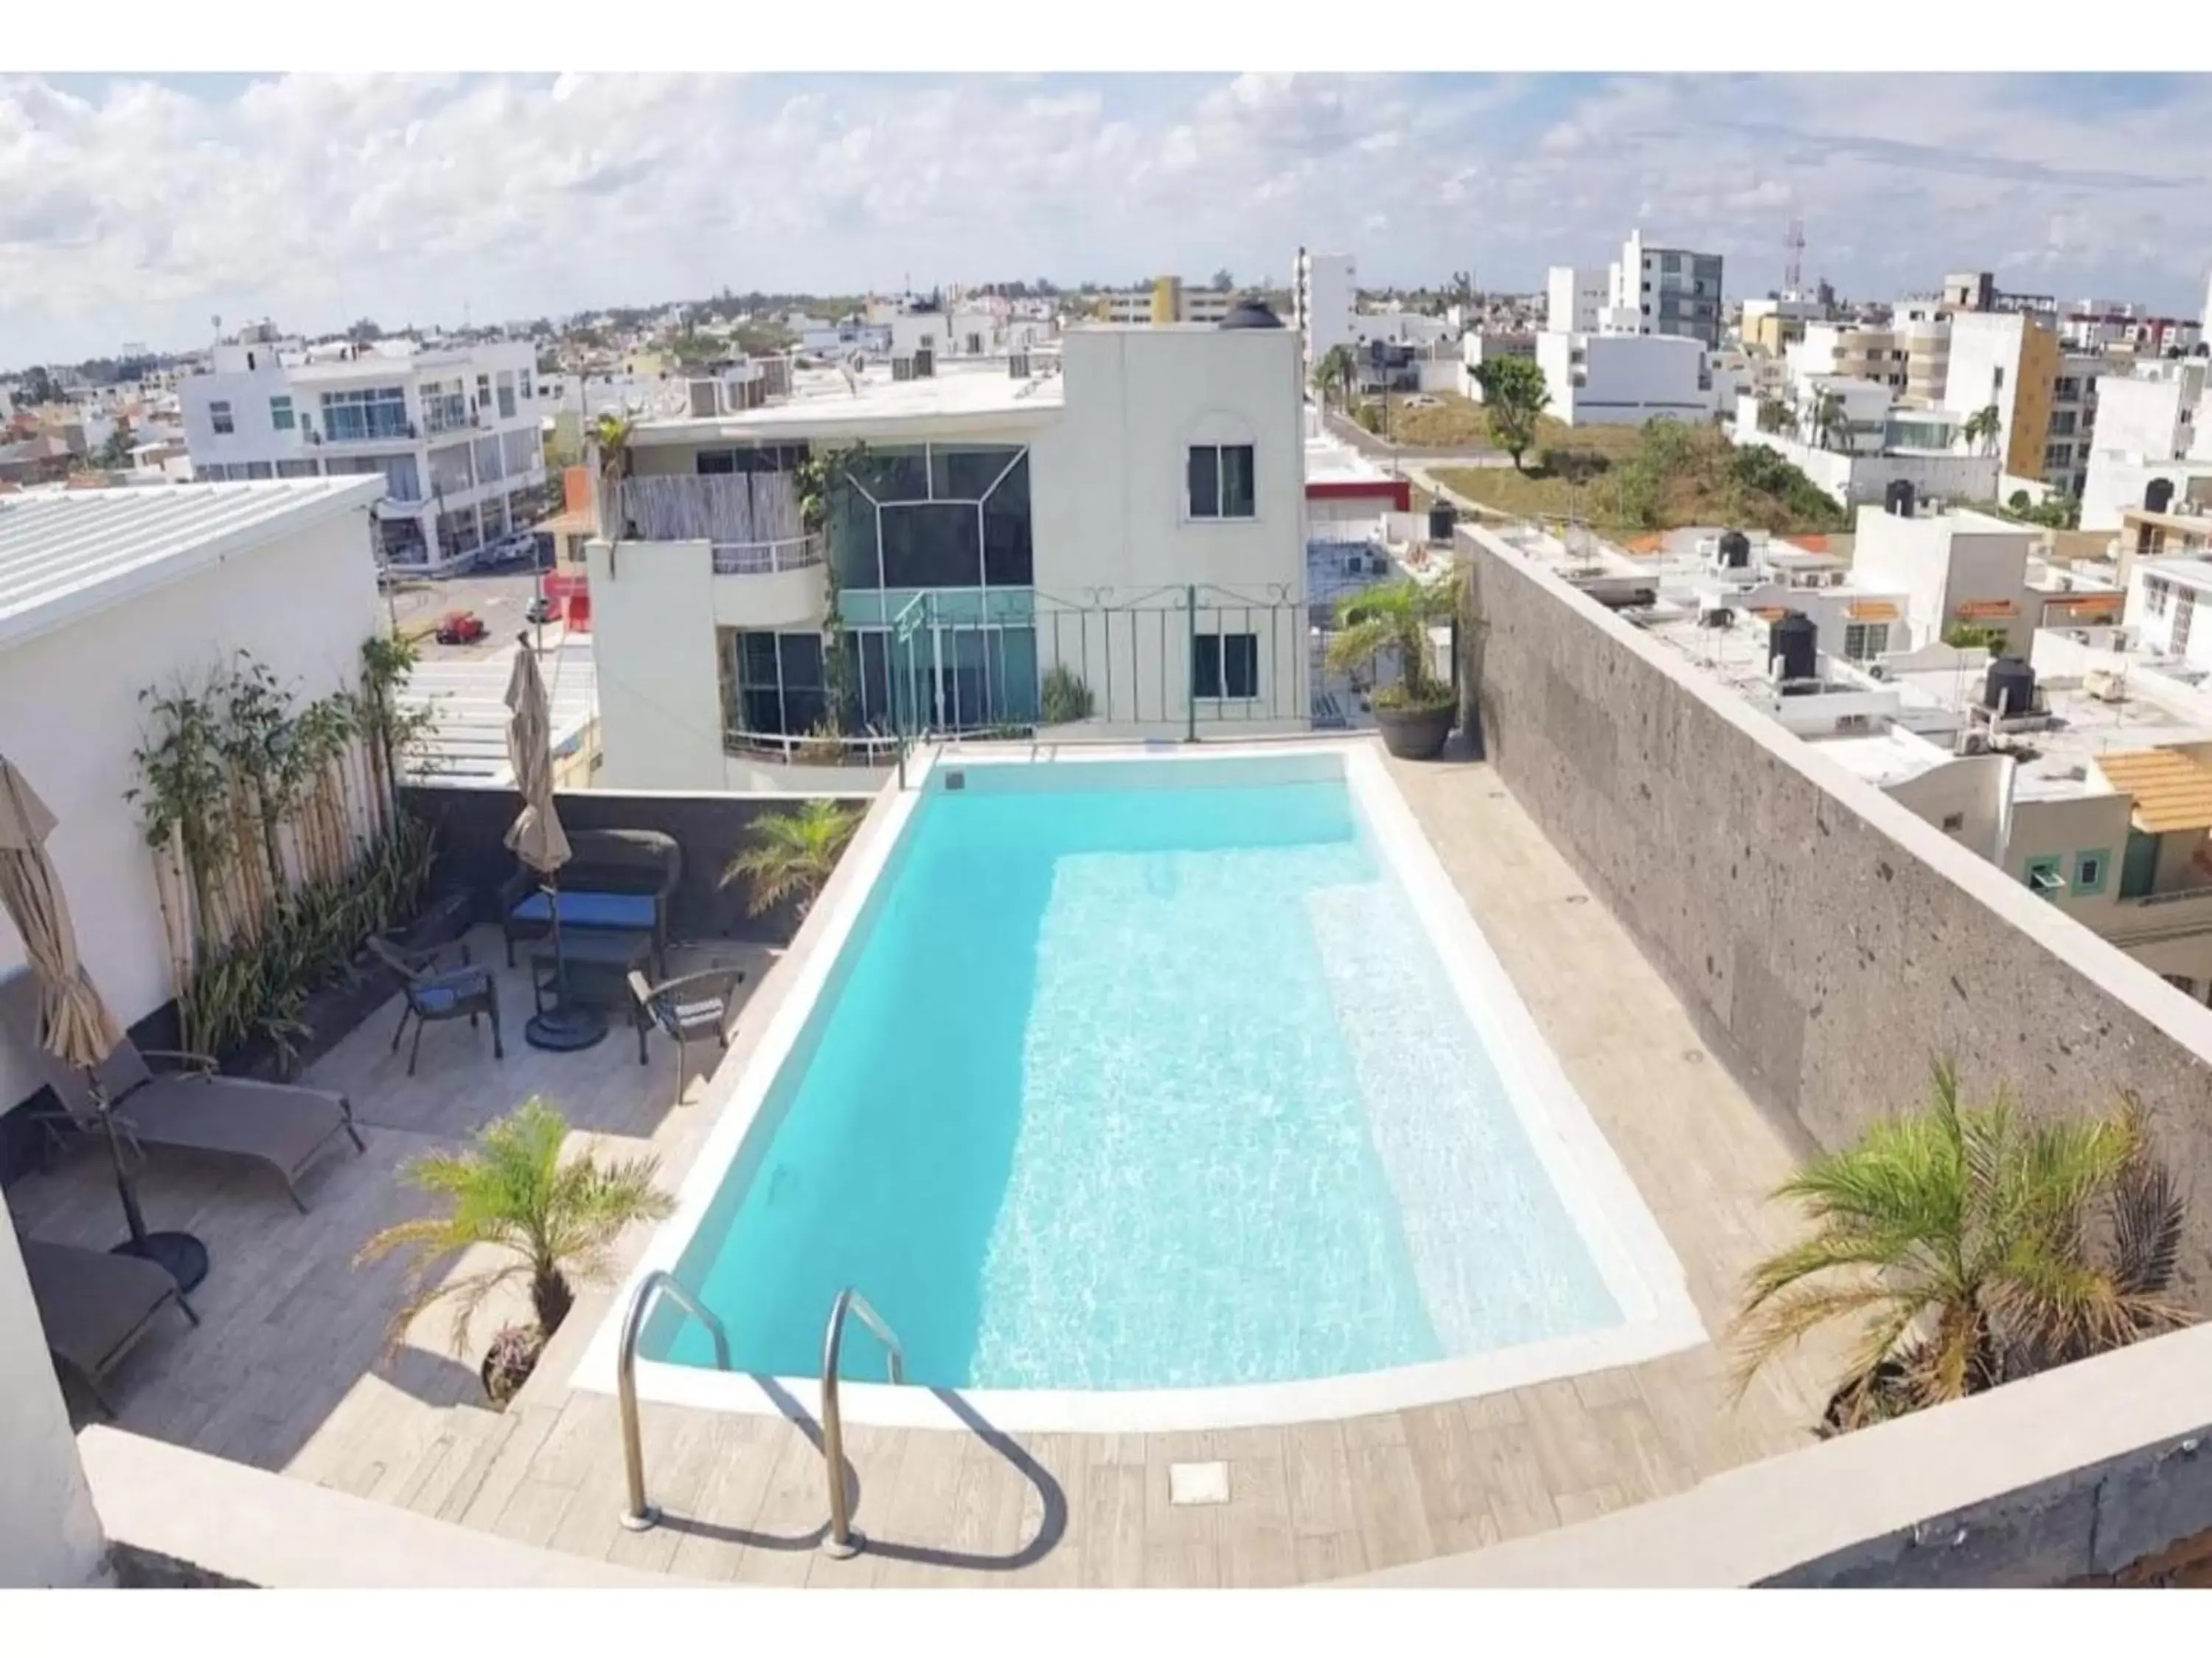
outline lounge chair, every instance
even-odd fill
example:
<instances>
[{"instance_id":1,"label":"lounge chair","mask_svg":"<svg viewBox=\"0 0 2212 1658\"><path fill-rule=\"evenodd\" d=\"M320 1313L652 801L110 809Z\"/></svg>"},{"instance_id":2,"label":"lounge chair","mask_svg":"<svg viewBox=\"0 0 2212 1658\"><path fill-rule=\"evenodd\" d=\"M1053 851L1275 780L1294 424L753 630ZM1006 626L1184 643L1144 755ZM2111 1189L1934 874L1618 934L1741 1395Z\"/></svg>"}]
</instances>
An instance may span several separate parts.
<instances>
[{"instance_id":1,"label":"lounge chair","mask_svg":"<svg viewBox=\"0 0 2212 1658\"><path fill-rule=\"evenodd\" d=\"M322 1090L223 1076L206 1056L167 1050L139 1050L126 1038L99 1070L115 1124L137 1148L154 1146L226 1155L258 1161L275 1169L301 1212L308 1208L298 1192L299 1177L343 1135L365 1153L347 1097ZM102 1132L82 1073L49 1064L49 1080L79 1128L94 1136ZM157 1074L148 1061L155 1059L176 1069Z\"/></svg>"},{"instance_id":2,"label":"lounge chair","mask_svg":"<svg viewBox=\"0 0 2212 1658\"><path fill-rule=\"evenodd\" d=\"M638 1034L641 1065L648 1064L647 1040L650 1029L657 1026L678 1043L678 1060L676 1073L676 1104L681 1105L690 1039L712 1034L725 1051L728 1045L727 1021L737 989L745 978L742 969L725 966L701 971L657 984L649 984L641 972L632 970L627 978L634 999L634 1021Z\"/></svg>"},{"instance_id":3,"label":"lounge chair","mask_svg":"<svg viewBox=\"0 0 2212 1658\"><path fill-rule=\"evenodd\" d=\"M391 1046L396 1051L411 1016L416 1021L415 1040L410 1049L406 1074L412 1077L425 1024L466 1016L474 1029L480 1015L489 1016L495 1059L503 1059L503 1047L495 985L489 968L472 965L466 944L458 944L460 965L441 971L437 960L450 946L415 952L403 951L383 938L371 938L368 948L401 978L404 995L403 1010Z\"/></svg>"},{"instance_id":4,"label":"lounge chair","mask_svg":"<svg viewBox=\"0 0 2212 1658\"><path fill-rule=\"evenodd\" d=\"M200 1320L167 1271L147 1259L21 1238L22 1258L47 1346L58 1368L76 1376L109 1419L118 1413L101 1386L102 1381L172 1302L196 1326Z\"/></svg>"}]
</instances>

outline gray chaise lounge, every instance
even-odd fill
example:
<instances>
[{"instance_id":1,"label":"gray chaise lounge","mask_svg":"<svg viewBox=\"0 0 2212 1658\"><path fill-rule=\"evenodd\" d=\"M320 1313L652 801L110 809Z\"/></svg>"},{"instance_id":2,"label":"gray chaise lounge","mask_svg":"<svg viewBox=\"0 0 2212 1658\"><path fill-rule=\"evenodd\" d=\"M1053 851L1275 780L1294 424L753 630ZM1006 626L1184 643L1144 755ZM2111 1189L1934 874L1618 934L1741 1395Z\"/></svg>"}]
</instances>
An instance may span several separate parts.
<instances>
[{"instance_id":1,"label":"gray chaise lounge","mask_svg":"<svg viewBox=\"0 0 2212 1658\"><path fill-rule=\"evenodd\" d=\"M101 1410L112 1419L118 1414L100 1383L172 1302L196 1326L200 1321L167 1271L149 1260L21 1238L21 1247L28 1279L50 1353L61 1368L76 1376Z\"/></svg>"},{"instance_id":2,"label":"gray chaise lounge","mask_svg":"<svg viewBox=\"0 0 2212 1658\"><path fill-rule=\"evenodd\" d=\"M360 1151L366 1150L346 1096L321 1090L222 1076L206 1056L160 1050L140 1051L127 1039L99 1069L117 1124L137 1145L202 1151L256 1160L276 1170L299 1210L308 1209L298 1189L299 1178L343 1135ZM82 1074L50 1065L49 1078L80 1128L94 1136L101 1132ZM180 1069L157 1074L146 1061L160 1059Z\"/></svg>"}]
</instances>

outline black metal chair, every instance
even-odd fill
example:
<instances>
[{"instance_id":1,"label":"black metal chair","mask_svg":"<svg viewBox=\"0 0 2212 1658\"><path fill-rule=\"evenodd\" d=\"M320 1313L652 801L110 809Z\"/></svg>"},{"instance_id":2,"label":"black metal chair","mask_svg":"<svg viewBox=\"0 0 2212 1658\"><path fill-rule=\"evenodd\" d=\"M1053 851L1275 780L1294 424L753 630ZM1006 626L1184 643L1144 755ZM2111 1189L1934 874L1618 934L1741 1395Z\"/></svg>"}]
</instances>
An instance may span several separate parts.
<instances>
[{"instance_id":1,"label":"black metal chair","mask_svg":"<svg viewBox=\"0 0 2212 1658\"><path fill-rule=\"evenodd\" d=\"M682 1105L690 1039L702 1039L711 1033L723 1051L728 1047L728 1021L737 990L745 977L741 968L726 966L702 970L656 984L649 984L641 972L631 971L627 977L634 998L634 1021L638 1033L641 1065L649 1064L647 1041L650 1030L656 1026L676 1040L679 1047L673 1103Z\"/></svg>"},{"instance_id":2,"label":"black metal chair","mask_svg":"<svg viewBox=\"0 0 2212 1658\"><path fill-rule=\"evenodd\" d=\"M372 938L369 949L401 977L404 994L403 1011L391 1047L396 1052L411 1016L416 1021L415 1039L409 1053L408 1076L414 1076L423 1027L427 1023L467 1017L474 1028L480 1015L489 1018L495 1059L503 1059L503 1046L495 984L489 967L472 965L466 943L416 952L404 951L383 938ZM440 958L458 948L460 966L440 969Z\"/></svg>"}]
</instances>

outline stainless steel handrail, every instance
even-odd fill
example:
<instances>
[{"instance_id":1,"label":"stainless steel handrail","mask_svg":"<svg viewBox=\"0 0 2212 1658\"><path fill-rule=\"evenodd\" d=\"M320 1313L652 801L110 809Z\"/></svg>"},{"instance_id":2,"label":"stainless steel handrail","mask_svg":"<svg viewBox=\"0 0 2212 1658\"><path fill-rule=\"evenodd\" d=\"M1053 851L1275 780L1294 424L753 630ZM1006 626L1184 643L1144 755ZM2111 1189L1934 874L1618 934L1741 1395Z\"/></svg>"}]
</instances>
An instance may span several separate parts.
<instances>
[{"instance_id":1,"label":"stainless steel handrail","mask_svg":"<svg viewBox=\"0 0 2212 1658\"><path fill-rule=\"evenodd\" d=\"M731 1366L726 1331L719 1318L706 1309L665 1270L654 1270L643 1278L631 1297L621 1333L617 1368L617 1389L627 1483L628 1508L620 1518L623 1527L635 1532L648 1529L658 1522L660 1512L647 1502L635 1385L635 1351L647 1315L658 1295L666 1293L709 1331L714 1344L718 1367L726 1371Z\"/></svg>"},{"instance_id":2,"label":"stainless steel handrail","mask_svg":"<svg viewBox=\"0 0 2212 1658\"><path fill-rule=\"evenodd\" d=\"M848 1285L836 1297L825 1331L821 1392L822 1449L828 1471L830 1527L822 1546L834 1558L848 1558L860 1551L866 1540L851 1527L843 1454L838 1368L844 1326L848 1312L855 1314L888 1349L890 1381L895 1385L904 1383L903 1348L890 1327L856 1289Z\"/></svg>"}]
</instances>

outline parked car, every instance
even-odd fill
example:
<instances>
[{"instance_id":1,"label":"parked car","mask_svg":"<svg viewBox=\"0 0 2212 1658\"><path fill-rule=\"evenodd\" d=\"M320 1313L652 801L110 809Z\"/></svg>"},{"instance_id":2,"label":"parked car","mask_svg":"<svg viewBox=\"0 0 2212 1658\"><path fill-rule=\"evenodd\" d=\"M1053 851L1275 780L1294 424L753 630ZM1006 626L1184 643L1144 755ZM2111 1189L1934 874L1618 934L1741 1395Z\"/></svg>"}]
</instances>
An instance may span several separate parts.
<instances>
[{"instance_id":1,"label":"parked car","mask_svg":"<svg viewBox=\"0 0 2212 1658\"><path fill-rule=\"evenodd\" d=\"M453 612L447 614L440 622L435 634L436 643L447 645L471 643L484 638L487 631L485 624L471 612Z\"/></svg>"},{"instance_id":2,"label":"parked car","mask_svg":"<svg viewBox=\"0 0 2212 1658\"><path fill-rule=\"evenodd\" d=\"M551 599L540 595L532 599L526 609L526 620L533 625L542 625L556 620L556 609Z\"/></svg>"}]
</instances>

